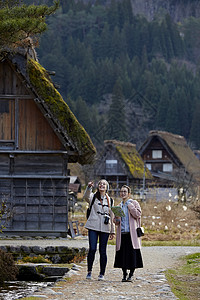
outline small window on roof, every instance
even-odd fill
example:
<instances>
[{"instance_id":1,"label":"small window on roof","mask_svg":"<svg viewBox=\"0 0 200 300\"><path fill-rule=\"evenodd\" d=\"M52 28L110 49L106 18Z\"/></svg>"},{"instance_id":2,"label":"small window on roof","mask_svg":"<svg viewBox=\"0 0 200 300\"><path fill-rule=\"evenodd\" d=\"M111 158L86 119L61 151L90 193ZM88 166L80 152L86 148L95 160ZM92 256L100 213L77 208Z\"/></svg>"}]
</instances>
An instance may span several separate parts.
<instances>
[{"instance_id":1,"label":"small window on roof","mask_svg":"<svg viewBox=\"0 0 200 300\"><path fill-rule=\"evenodd\" d=\"M163 172L172 172L173 171L173 167L172 163L166 163L164 164L163 165Z\"/></svg>"},{"instance_id":2,"label":"small window on roof","mask_svg":"<svg viewBox=\"0 0 200 300\"><path fill-rule=\"evenodd\" d=\"M152 158L157 159L158 158L162 158L162 150L152 150Z\"/></svg>"},{"instance_id":3,"label":"small window on roof","mask_svg":"<svg viewBox=\"0 0 200 300\"><path fill-rule=\"evenodd\" d=\"M118 164L117 160L106 160L106 174L112 174L117 173L117 162Z\"/></svg>"}]
</instances>

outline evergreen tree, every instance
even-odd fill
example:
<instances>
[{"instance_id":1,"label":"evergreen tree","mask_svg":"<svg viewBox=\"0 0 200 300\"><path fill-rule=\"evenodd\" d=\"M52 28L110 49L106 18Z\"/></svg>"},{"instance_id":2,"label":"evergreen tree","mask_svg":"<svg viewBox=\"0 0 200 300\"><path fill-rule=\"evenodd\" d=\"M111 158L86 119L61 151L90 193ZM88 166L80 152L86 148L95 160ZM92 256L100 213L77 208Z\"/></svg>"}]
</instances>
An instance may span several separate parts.
<instances>
[{"instance_id":1,"label":"evergreen tree","mask_svg":"<svg viewBox=\"0 0 200 300\"><path fill-rule=\"evenodd\" d=\"M108 23L106 23L101 33L99 45L99 51L100 57L104 59L111 56L111 39L112 35L110 31Z\"/></svg>"},{"instance_id":2,"label":"evergreen tree","mask_svg":"<svg viewBox=\"0 0 200 300\"><path fill-rule=\"evenodd\" d=\"M162 87L161 94L160 101L159 101L157 113L155 122L156 128L160 130L164 130L166 126L166 117L167 117L166 113L168 109L170 103L169 98L168 88L166 84Z\"/></svg>"},{"instance_id":3,"label":"evergreen tree","mask_svg":"<svg viewBox=\"0 0 200 300\"><path fill-rule=\"evenodd\" d=\"M119 80L117 80L114 86L112 96L112 100L108 114L108 119L106 131L106 137L109 139L114 139L123 141L127 139L126 119L125 118L125 104L124 97L122 93L122 89L121 84Z\"/></svg>"},{"instance_id":4,"label":"evergreen tree","mask_svg":"<svg viewBox=\"0 0 200 300\"><path fill-rule=\"evenodd\" d=\"M200 104L199 99L196 98L195 100L196 103L192 119L192 123L190 133L190 141L194 143L195 143L196 149L200 149L200 133L199 135L200 129Z\"/></svg>"},{"instance_id":5,"label":"evergreen tree","mask_svg":"<svg viewBox=\"0 0 200 300\"><path fill-rule=\"evenodd\" d=\"M166 126L165 124L166 131L168 131L174 133L180 134L181 129L180 131L179 114L179 109L177 101L177 98L173 96L170 102L170 104L166 113L167 114L166 121Z\"/></svg>"},{"instance_id":6,"label":"evergreen tree","mask_svg":"<svg viewBox=\"0 0 200 300\"><path fill-rule=\"evenodd\" d=\"M54 5L55 6L50 7L43 5L38 6L34 5L29 5L21 4L20 1L3 1L1 0L0 3L0 50L8 47L13 49L18 46L20 42L26 43L27 38L36 38L37 35L43 33L47 28L45 21L45 16L50 15L55 12L58 7L59 3L57 0Z\"/></svg>"},{"instance_id":7,"label":"evergreen tree","mask_svg":"<svg viewBox=\"0 0 200 300\"><path fill-rule=\"evenodd\" d=\"M179 112L179 116L178 120L180 125L180 130L179 134L183 136L187 139L189 138L190 129L191 125L190 120L190 111L187 98L187 93L183 87L178 89L177 89L175 94L177 99L178 106Z\"/></svg>"},{"instance_id":8,"label":"evergreen tree","mask_svg":"<svg viewBox=\"0 0 200 300\"><path fill-rule=\"evenodd\" d=\"M76 107L74 113L76 117L78 120L86 130L90 127L89 120L90 118L89 113L89 109L85 101L79 96L76 101Z\"/></svg>"}]
</instances>

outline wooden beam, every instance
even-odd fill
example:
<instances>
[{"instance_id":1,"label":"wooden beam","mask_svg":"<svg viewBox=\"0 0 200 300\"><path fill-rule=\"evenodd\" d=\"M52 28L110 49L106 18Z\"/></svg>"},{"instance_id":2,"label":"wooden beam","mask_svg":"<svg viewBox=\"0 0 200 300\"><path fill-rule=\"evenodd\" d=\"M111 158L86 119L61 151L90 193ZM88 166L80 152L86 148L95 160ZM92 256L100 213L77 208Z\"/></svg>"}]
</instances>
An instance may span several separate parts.
<instances>
[{"instance_id":1,"label":"wooden beam","mask_svg":"<svg viewBox=\"0 0 200 300\"><path fill-rule=\"evenodd\" d=\"M4 95L0 94L0 99L15 99L16 98L25 99L29 100L30 98L32 101L33 97L34 96L28 95L12 95L2 94Z\"/></svg>"}]
</instances>

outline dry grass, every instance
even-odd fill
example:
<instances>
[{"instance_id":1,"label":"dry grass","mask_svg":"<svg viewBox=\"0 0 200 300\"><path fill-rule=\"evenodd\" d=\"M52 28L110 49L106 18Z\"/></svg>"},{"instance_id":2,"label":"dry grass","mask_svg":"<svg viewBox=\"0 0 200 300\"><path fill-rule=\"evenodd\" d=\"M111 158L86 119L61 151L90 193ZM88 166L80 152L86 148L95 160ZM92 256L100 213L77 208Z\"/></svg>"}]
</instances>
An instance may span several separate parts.
<instances>
[{"instance_id":1,"label":"dry grass","mask_svg":"<svg viewBox=\"0 0 200 300\"><path fill-rule=\"evenodd\" d=\"M146 233L143 240L158 240L162 241L179 240L200 240L200 214L194 211L194 204L188 204L177 202L166 201L162 202L156 202L152 201L145 203L141 203L142 211L143 211L142 218L142 223L145 228Z\"/></svg>"},{"instance_id":2,"label":"dry grass","mask_svg":"<svg viewBox=\"0 0 200 300\"><path fill-rule=\"evenodd\" d=\"M197 204L191 203L184 203L168 201L159 202L151 201L141 202L140 203L142 210L142 225L145 229L145 235L142 239L145 241L200 241L200 211ZM74 214L70 213L68 218L71 220L79 220L79 230L81 235L87 235L87 231L84 227L86 220L85 213L86 215L86 203L81 202L82 209L77 210ZM115 199L115 204L119 204L119 199Z\"/></svg>"}]
</instances>

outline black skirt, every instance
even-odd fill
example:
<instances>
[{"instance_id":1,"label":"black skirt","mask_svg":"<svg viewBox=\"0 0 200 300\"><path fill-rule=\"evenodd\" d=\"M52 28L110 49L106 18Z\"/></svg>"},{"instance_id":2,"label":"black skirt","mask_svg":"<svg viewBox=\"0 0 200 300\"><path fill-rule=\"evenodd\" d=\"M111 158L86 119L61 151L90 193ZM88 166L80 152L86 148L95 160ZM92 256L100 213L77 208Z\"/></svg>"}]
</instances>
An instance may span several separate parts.
<instances>
[{"instance_id":1,"label":"black skirt","mask_svg":"<svg viewBox=\"0 0 200 300\"><path fill-rule=\"evenodd\" d=\"M129 269L127 270L138 268L143 268L143 263L140 249L134 249L132 245L130 233L125 233L127 234L121 234L121 246L119 251L116 251L114 266L116 268Z\"/></svg>"}]
</instances>

